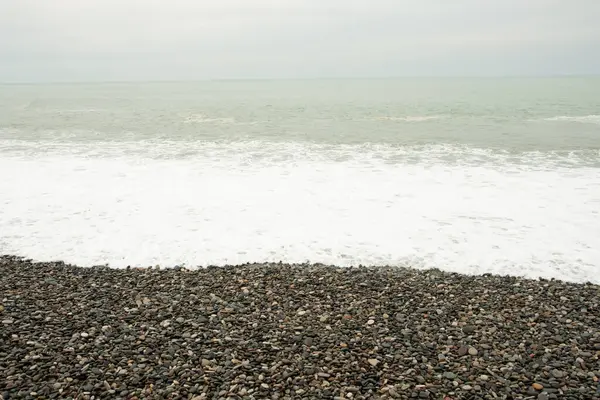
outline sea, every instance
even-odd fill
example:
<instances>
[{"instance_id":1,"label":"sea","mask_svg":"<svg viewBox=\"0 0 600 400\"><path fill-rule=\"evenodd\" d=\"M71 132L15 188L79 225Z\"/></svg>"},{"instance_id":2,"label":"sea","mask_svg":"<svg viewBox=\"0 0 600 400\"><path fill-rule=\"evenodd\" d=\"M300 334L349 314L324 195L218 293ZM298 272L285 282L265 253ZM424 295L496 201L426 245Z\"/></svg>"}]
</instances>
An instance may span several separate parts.
<instances>
[{"instance_id":1,"label":"sea","mask_svg":"<svg viewBox=\"0 0 600 400\"><path fill-rule=\"evenodd\" d=\"M80 265L194 267L260 262L319 263L343 266L394 265L438 269L468 274L496 274L600 283L600 77L559 77L555 78L443 78L271 80L235 80L183 82L0 84L0 254L12 254L43 261L59 260Z\"/></svg>"}]
</instances>

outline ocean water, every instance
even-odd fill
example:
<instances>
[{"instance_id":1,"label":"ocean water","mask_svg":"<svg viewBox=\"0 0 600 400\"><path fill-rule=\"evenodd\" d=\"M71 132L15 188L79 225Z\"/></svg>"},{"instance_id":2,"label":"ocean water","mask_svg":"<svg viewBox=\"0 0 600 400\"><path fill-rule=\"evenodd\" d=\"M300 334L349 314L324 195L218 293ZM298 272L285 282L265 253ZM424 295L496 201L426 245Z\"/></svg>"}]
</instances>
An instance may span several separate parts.
<instances>
[{"instance_id":1,"label":"ocean water","mask_svg":"<svg viewBox=\"0 0 600 400\"><path fill-rule=\"evenodd\" d=\"M40 260L58 259L87 266L107 263L113 267L158 265L218 265L268 261L313 262L342 265L407 265L468 273L494 273L600 283L600 78L411 79L62 84L0 85L0 254L17 254Z\"/></svg>"}]
</instances>

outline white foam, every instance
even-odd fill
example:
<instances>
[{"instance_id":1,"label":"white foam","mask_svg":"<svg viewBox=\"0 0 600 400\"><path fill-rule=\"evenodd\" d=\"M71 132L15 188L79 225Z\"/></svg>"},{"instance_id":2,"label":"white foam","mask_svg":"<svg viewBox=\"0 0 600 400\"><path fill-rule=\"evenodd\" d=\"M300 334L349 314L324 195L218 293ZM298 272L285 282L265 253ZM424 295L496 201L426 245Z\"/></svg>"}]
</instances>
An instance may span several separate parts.
<instances>
[{"instance_id":1,"label":"white foam","mask_svg":"<svg viewBox=\"0 0 600 400\"><path fill-rule=\"evenodd\" d=\"M543 119L549 121L575 122L579 123L600 124L600 115L587 115L583 116L556 116Z\"/></svg>"},{"instance_id":2,"label":"white foam","mask_svg":"<svg viewBox=\"0 0 600 400\"><path fill-rule=\"evenodd\" d=\"M86 266L107 263L118 268L127 265L218 265L256 261L319 262L342 265L406 264L469 273L495 273L599 282L600 250L600 168L591 167L576 154L572 165L564 162L574 155L531 153L516 155L449 146L410 148L383 146L326 146L266 143L98 143L91 145L4 142L0 142L0 252L24 255L39 260L61 259Z\"/></svg>"},{"instance_id":3,"label":"white foam","mask_svg":"<svg viewBox=\"0 0 600 400\"><path fill-rule=\"evenodd\" d=\"M236 123L235 119L231 117L212 117L202 114L192 114L188 115L184 115L183 118L185 123L196 123L203 124L201 123L222 124L232 124Z\"/></svg>"}]
</instances>

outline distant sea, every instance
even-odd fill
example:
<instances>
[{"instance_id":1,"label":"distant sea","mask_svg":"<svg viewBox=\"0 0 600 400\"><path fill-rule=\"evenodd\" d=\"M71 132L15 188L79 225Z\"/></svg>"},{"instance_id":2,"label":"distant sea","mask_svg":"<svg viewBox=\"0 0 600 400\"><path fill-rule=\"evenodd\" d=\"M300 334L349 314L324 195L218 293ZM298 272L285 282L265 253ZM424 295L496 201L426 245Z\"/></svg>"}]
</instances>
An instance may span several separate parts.
<instances>
[{"instance_id":1,"label":"distant sea","mask_svg":"<svg viewBox=\"0 0 600 400\"><path fill-rule=\"evenodd\" d=\"M61 260L86 266L109 263L113 267L159 265L218 265L268 261L313 262L341 265L406 265L468 273L492 273L600 282L600 78L572 78L420 79L257 81L208 81L204 82L0 85L0 254L17 254L40 260Z\"/></svg>"}]
</instances>

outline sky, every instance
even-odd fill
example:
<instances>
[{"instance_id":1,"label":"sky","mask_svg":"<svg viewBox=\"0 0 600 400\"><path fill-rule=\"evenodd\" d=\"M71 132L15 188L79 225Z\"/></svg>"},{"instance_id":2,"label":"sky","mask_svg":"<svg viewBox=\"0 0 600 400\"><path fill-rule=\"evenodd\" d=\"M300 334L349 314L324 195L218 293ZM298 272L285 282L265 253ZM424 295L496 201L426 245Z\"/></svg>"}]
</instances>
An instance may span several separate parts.
<instances>
[{"instance_id":1,"label":"sky","mask_svg":"<svg viewBox=\"0 0 600 400\"><path fill-rule=\"evenodd\" d=\"M0 82L109 81L145 80L233 79L348 77L556 75L600 74L600 0L0 0Z\"/></svg>"}]
</instances>

